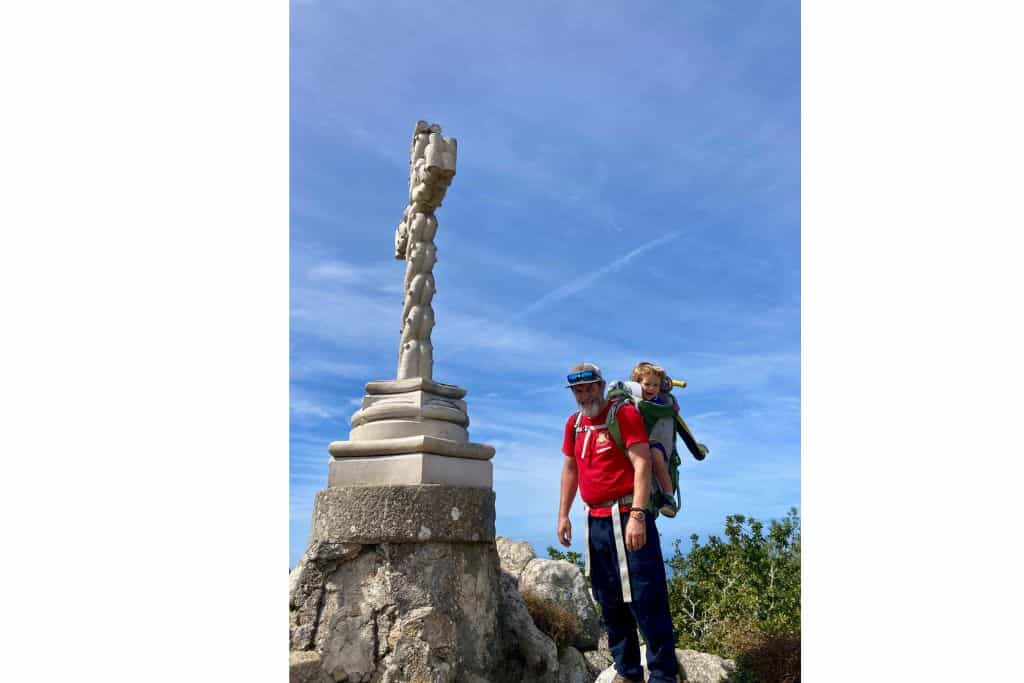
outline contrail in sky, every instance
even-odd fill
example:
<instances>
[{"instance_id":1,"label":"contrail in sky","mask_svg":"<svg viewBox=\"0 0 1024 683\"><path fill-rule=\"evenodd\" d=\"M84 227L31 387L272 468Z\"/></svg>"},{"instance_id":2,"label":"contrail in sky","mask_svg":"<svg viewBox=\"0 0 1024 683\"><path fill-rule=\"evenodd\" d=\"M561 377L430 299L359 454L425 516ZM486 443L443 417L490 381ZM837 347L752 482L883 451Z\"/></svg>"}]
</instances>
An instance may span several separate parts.
<instances>
[{"instance_id":1,"label":"contrail in sky","mask_svg":"<svg viewBox=\"0 0 1024 683\"><path fill-rule=\"evenodd\" d=\"M598 270L579 280L575 280L554 290L542 297L512 318L518 319L531 314L551 303L562 300L571 296L586 288L595 281L611 272L619 269L639 255L677 238L682 235L682 231L675 231L640 246Z\"/></svg>"}]
</instances>

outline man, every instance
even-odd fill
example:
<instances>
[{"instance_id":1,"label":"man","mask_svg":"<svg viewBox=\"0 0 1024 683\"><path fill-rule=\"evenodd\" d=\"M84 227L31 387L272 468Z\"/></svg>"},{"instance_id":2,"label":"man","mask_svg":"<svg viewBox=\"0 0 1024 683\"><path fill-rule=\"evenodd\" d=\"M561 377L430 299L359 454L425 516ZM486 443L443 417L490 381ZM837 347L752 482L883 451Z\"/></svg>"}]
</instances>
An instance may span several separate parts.
<instances>
[{"instance_id":1,"label":"man","mask_svg":"<svg viewBox=\"0 0 1024 683\"><path fill-rule=\"evenodd\" d=\"M569 513L578 487L588 513L586 563L595 599L599 603L617 675L613 683L643 682L637 624L647 641L647 664L651 683L676 683L678 672L673 629L669 611L665 571L657 530L645 507L650 493L651 464L648 437L641 417L633 405L623 404L615 415L627 453L622 451L608 433L606 420L612 403L604 399L605 382L597 365L582 362L572 369L567 378L580 412L570 416L565 425L557 535L561 544L568 547L573 539Z\"/></svg>"}]
</instances>

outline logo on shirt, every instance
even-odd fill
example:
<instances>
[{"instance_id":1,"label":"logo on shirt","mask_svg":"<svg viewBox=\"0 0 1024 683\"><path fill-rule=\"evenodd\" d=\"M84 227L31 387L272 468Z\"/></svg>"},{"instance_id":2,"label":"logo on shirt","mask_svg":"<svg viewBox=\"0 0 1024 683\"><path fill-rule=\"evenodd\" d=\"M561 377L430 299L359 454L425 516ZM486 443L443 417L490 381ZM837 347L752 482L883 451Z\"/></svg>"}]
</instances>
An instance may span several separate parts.
<instances>
[{"instance_id":1,"label":"logo on shirt","mask_svg":"<svg viewBox=\"0 0 1024 683\"><path fill-rule=\"evenodd\" d=\"M607 432L601 432L598 436L596 442L598 445L602 445L608 442L609 438Z\"/></svg>"}]
</instances>

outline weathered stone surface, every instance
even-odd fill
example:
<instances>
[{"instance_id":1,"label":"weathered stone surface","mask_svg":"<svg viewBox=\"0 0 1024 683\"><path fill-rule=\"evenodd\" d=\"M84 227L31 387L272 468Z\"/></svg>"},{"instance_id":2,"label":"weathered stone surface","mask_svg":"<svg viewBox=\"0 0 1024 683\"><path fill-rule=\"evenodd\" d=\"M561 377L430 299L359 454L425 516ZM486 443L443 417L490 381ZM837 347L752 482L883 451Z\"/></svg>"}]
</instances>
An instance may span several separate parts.
<instances>
[{"instance_id":1,"label":"weathered stone surface","mask_svg":"<svg viewBox=\"0 0 1024 683\"><path fill-rule=\"evenodd\" d=\"M446 541L487 543L494 540L494 492L489 489L424 485L420 486L369 486L331 487L321 490L315 500L310 538L318 542L373 544L386 542L407 543Z\"/></svg>"},{"instance_id":2,"label":"weathered stone surface","mask_svg":"<svg viewBox=\"0 0 1024 683\"><path fill-rule=\"evenodd\" d=\"M729 675L735 671L736 667L733 661L715 655L689 650L676 649L676 656L680 666L680 674L683 680L689 683L726 683L729 679ZM615 676L615 668L611 666L600 674L594 683L611 683ZM641 663L646 669L646 648L641 647Z\"/></svg>"},{"instance_id":3,"label":"weathered stone surface","mask_svg":"<svg viewBox=\"0 0 1024 683\"><path fill-rule=\"evenodd\" d=\"M385 591L381 585L380 559L377 552L362 552L355 560L341 565L337 570L326 577L323 597L314 640L316 650L321 656L323 669L337 680L367 680L375 670L378 646L376 629L377 615L384 612L387 602Z\"/></svg>"},{"instance_id":4,"label":"weathered stone surface","mask_svg":"<svg viewBox=\"0 0 1024 683\"><path fill-rule=\"evenodd\" d=\"M717 683L728 680L730 674L736 671L735 661L711 654L699 652L694 650L684 650L676 649L676 655L681 667L686 675L684 680L694 683Z\"/></svg>"},{"instance_id":5,"label":"weathered stone surface","mask_svg":"<svg viewBox=\"0 0 1024 683\"><path fill-rule=\"evenodd\" d=\"M310 544L306 552L289 575L290 625L290 645L293 650L305 650L311 648L323 597L323 592L327 575L335 571L340 563L353 558L359 553L361 546L353 544L344 544L315 542Z\"/></svg>"},{"instance_id":6,"label":"weathered stone surface","mask_svg":"<svg viewBox=\"0 0 1024 683\"><path fill-rule=\"evenodd\" d=\"M583 655L587 665L590 676L590 680L594 680L606 669L613 666L614 662L609 652L598 650L584 652Z\"/></svg>"},{"instance_id":7,"label":"weathered stone surface","mask_svg":"<svg viewBox=\"0 0 1024 683\"><path fill-rule=\"evenodd\" d=\"M306 651L291 651L289 655L289 683L333 683L333 679L324 672L321 667L321 658L316 652Z\"/></svg>"},{"instance_id":8,"label":"weathered stone surface","mask_svg":"<svg viewBox=\"0 0 1024 683\"><path fill-rule=\"evenodd\" d=\"M586 661L581 653L571 646L566 646L559 656L558 683L592 683L594 677L590 675Z\"/></svg>"},{"instance_id":9,"label":"weathered stone surface","mask_svg":"<svg viewBox=\"0 0 1024 683\"><path fill-rule=\"evenodd\" d=\"M495 683L520 683L527 680L536 683L553 683L557 680L558 658L556 644L536 627L519 592L516 578L502 571L500 583L501 601L499 617L502 668L501 675L495 678Z\"/></svg>"},{"instance_id":10,"label":"weathered stone surface","mask_svg":"<svg viewBox=\"0 0 1024 683\"><path fill-rule=\"evenodd\" d=\"M519 590L524 593L528 591L545 600L551 601L576 615L580 625L579 631L570 644L582 651L595 649L603 630L583 574L577 566L567 561L537 558L530 561L523 570L519 578Z\"/></svg>"},{"instance_id":11,"label":"weathered stone surface","mask_svg":"<svg viewBox=\"0 0 1024 683\"><path fill-rule=\"evenodd\" d=\"M333 681L377 681L391 683L418 682L493 681L502 668L499 654L499 563L493 545L482 543L413 543L364 546L356 554L333 546L326 554L339 560L313 560L314 552L324 553L325 548L314 543L293 571L291 600L293 648L314 651L319 657L318 667Z\"/></svg>"},{"instance_id":12,"label":"weathered stone surface","mask_svg":"<svg viewBox=\"0 0 1024 683\"><path fill-rule=\"evenodd\" d=\"M528 563L537 557L530 543L525 541L517 542L498 535L495 540L502 571L512 575L517 581Z\"/></svg>"}]
</instances>

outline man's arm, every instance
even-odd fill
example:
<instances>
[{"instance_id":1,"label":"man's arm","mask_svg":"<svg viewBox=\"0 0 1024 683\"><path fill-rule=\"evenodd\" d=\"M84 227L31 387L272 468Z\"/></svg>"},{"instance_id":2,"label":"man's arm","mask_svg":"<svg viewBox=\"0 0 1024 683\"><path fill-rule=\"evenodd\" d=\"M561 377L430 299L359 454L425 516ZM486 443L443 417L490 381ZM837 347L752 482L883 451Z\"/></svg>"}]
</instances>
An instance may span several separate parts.
<instances>
[{"instance_id":1,"label":"man's arm","mask_svg":"<svg viewBox=\"0 0 1024 683\"><path fill-rule=\"evenodd\" d=\"M633 506L645 508L650 495L651 473L651 453L647 442L639 442L629 447L627 453L634 470L634 479ZM640 549L646 544L646 522L634 518L631 513L627 526L625 542L627 551L635 551Z\"/></svg>"},{"instance_id":2,"label":"man's arm","mask_svg":"<svg viewBox=\"0 0 1024 683\"><path fill-rule=\"evenodd\" d=\"M571 525L569 518L569 512L575 497L578 485L578 468L574 457L565 457L561 474L560 502L558 515L557 534L560 543L566 547L570 546L572 538Z\"/></svg>"}]
</instances>

